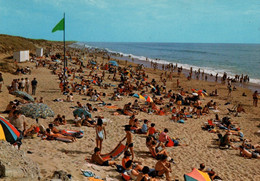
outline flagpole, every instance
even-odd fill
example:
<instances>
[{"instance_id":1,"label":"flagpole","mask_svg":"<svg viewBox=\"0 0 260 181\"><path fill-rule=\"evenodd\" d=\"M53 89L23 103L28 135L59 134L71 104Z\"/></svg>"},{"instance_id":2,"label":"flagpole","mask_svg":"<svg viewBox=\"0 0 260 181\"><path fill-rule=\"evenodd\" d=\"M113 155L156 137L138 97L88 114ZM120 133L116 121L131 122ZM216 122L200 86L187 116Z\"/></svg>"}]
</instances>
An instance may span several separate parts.
<instances>
[{"instance_id":1,"label":"flagpole","mask_svg":"<svg viewBox=\"0 0 260 181\"><path fill-rule=\"evenodd\" d=\"M64 14L64 28L63 35L64 49L64 77L65 79L66 68L67 64L65 54L65 12Z\"/></svg>"}]
</instances>

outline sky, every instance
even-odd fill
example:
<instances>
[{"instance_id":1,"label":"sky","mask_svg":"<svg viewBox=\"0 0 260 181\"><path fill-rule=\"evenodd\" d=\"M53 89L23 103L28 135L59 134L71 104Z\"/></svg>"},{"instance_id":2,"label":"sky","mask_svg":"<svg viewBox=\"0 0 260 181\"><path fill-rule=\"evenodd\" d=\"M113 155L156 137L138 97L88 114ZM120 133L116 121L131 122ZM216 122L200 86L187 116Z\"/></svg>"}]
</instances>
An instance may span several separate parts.
<instances>
[{"instance_id":1,"label":"sky","mask_svg":"<svg viewBox=\"0 0 260 181\"><path fill-rule=\"evenodd\" d=\"M63 17L65 11L66 40L84 41L91 42L173 42L196 43L260 43L260 0L0 0L0 34L6 34L38 39L58 40L62 40L63 36L62 30L51 34L52 29Z\"/></svg>"}]
</instances>

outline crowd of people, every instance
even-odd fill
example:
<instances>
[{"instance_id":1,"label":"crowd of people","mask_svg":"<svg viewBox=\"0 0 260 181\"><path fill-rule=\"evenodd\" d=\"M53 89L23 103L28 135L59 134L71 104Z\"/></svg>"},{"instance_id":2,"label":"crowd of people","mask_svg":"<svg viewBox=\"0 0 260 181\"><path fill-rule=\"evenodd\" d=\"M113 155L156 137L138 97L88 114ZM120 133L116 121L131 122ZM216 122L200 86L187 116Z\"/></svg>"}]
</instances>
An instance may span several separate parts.
<instances>
[{"instance_id":1,"label":"crowd of people","mask_svg":"<svg viewBox=\"0 0 260 181\"><path fill-rule=\"evenodd\" d=\"M96 146L92 155L90 161L102 166L121 166L122 168L120 172L125 180L136 180L140 181L151 180L156 180L164 175L168 181L172 180L172 166L175 162L168 150L168 147L187 146L182 140L168 135L169 130L166 128L163 130L157 130L155 123L147 119L140 120L136 117L140 112L162 116L168 116L170 121L178 123L184 123L193 118L198 119L211 113L218 111L218 102L214 100L214 96L218 96L217 89L208 94L206 90L192 90L192 92L184 91L178 78L176 86L178 91L167 88L167 82L171 82L173 78L173 71L177 71L179 76L182 72L182 67L170 65L161 67L164 70L171 70L161 74L158 80L153 79L148 81L149 76L143 68L136 70L130 66L123 67L112 65L108 63L99 63L93 58L88 60L85 64L79 58L71 59L72 55L69 55L71 64L75 64L71 69L69 66L63 71L59 63L52 64L48 67L60 80L59 86L61 93L66 98L55 101L61 101L74 102L74 97L83 94L88 103L84 106L81 102L76 102L76 108L80 108L89 113L97 111L99 108L92 105L91 102L99 103L100 106L106 106L107 97L112 101L116 102L121 100L125 97L132 97L133 101L126 104L121 108L116 109L114 115L120 114L130 117L128 123L124 127L125 135L119 143L125 142L124 156L121 164L111 158L104 160L101 153L103 140L112 138L107 138L106 125L103 117L99 116L95 119L91 118L88 114L74 114L73 124L78 127L86 126L95 128ZM203 128L211 133L215 133L218 135L219 147L223 147L227 146L239 150L243 157L254 158L260 158L259 151L260 146L256 144L252 144L248 139L244 139L244 136L240 129L227 117L219 118L217 113L215 118L208 121ZM24 136L37 133L42 135L42 138L48 139L67 140L74 142L81 133L70 133L65 130L58 129L58 126L68 124L65 115L57 115L47 129L34 125L29 128L26 119L17 108L21 102L14 100L8 105L5 112L9 114L10 123L14 125ZM144 166L136 161L135 149L133 136L146 135L146 145L150 157L157 160L155 165ZM9 92L22 91L35 95L38 83L35 77L30 83L29 78L23 78L19 79L14 79L8 87ZM209 174L212 180L221 178L212 170L205 170L205 164L200 164L199 170ZM247 112L240 103L235 110L236 115ZM258 93L256 90L253 95L253 105L257 108ZM212 96L212 99L204 105L200 98L206 96ZM236 76L235 80L249 80L249 76ZM231 85L229 78L225 75L221 78L228 81L228 85ZM139 104L139 98L146 99L145 104ZM2 75L0 73L0 92L3 81ZM107 94L106 89L114 89L111 95ZM192 78L193 72L191 68L188 79ZM243 143L238 146L233 145L232 142ZM195 72L197 77L201 74L200 70ZM151 65L156 69L158 65L154 63ZM112 81L113 84L106 83L106 80ZM238 137L230 139L231 134ZM43 97L38 101L43 104ZM44 67L49 61L44 61ZM35 65L39 68L39 62ZM32 92L29 91L31 85ZM85 75L88 70L89 74ZM143 122L142 126L139 122ZM222 132L225 132L222 137Z\"/></svg>"}]
</instances>

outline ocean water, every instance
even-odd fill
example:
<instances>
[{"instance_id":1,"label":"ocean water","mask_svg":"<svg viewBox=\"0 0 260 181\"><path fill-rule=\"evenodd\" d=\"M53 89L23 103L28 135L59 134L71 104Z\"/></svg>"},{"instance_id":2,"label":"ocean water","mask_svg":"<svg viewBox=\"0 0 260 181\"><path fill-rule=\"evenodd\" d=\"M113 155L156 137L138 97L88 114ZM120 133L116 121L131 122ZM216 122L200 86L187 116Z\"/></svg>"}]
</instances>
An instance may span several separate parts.
<instances>
[{"instance_id":1,"label":"ocean water","mask_svg":"<svg viewBox=\"0 0 260 181\"><path fill-rule=\"evenodd\" d=\"M93 47L105 49L110 52L115 52L120 53L126 57L130 55L134 58L145 60L147 56L151 61L157 61L154 59L160 59L157 63L174 63L172 64L178 63L178 66L182 66L188 69L192 66L194 71L199 68L206 73L215 75L217 72L220 76L225 72L227 72L228 76L232 77L237 74L249 75L250 79L250 82L260 84L260 44L215 44L193 43L104 43L82 42L78 44L83 44L87 47Z\"/></svg>"}]
</instances>

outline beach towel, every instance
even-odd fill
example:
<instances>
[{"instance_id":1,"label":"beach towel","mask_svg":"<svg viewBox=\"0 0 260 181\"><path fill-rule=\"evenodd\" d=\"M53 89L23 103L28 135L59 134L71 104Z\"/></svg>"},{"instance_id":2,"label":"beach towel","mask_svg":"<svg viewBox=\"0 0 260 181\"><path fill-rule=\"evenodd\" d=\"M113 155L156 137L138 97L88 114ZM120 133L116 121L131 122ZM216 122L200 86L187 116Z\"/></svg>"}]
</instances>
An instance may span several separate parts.
<instances>
[{"instance_id":1,"label":"beach towel","mask_svg":"<svg viewBox=\"0 0 260 181\"><path fill-rule=\"evenodd\" d=\"M102 160L107 160L111 158L111 160L113 160L117 158L125 151L126 147L125 145L120 142L116 147L116 148L111 151L111 152L106 154L102 154L101 157L104 159Z\"/></svg>"},{"instance_id":2,"label":"beach towel","mask_svg":"<svg viewBox=\"0 0 260 181\"><path fill-rule=\"evenodd\" d=\"M73 140L62 137L55 137L55 140L62 141L67 143L71 143L72 141Z\"/></svg>"},{"instance_id":3,"label":"beach towel","mask_svg":"<svg viewBox=\"0 0 260 181\"><path fill-rule=\"evenodd\" d=\"M82 174L87 177L94 177L95 175L96 174L90 171L84 170L81 169Z\"/></svg>"},{"instance_id":4,"label":"beach towel","mask_svg":"<svg viewBox=\"0 0 260 181\"><path fill-rule=\"evenodd\" d=\"M179 120L178 119L177 123L185 123L183 119Z\"/></svg>"},{"instance_id":5,"label":"beach towel","mask_svg":"<svg viewBox=\"0 0 260 181\"><path fill-rule=\"evenodd\" d=\"M82 138L84 134L84 132L83 131L69 130L63 130L62 129L61 134L65 136L70 136L78 138Z\"/></svg>"},{"instance_id":6,"label":"beach towel","mask_svg":"<svg viewBox=\"0 0 260 181\"><path fill-rule=\"evenodd\" d=\"M118 109L120 107L113 105L115 106L103 106L109 109Z\"/></svg>"},{"instance_id":7,"label":"beach towel","mask_svg":"<svg viewBox=\"0 0 260 181\"><path fill-rule=\"evenodd\" d=\"M173 140L169 137L168 138L168 144L167 142L166 147L173 147L174 145L174 144Z\"/></svg>"}]
</instances>

